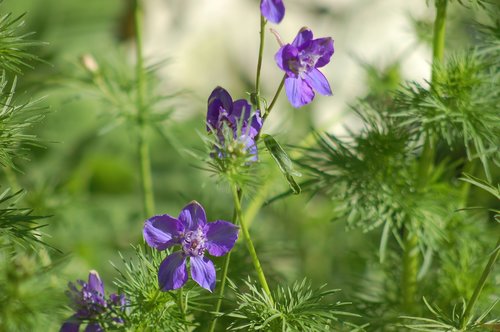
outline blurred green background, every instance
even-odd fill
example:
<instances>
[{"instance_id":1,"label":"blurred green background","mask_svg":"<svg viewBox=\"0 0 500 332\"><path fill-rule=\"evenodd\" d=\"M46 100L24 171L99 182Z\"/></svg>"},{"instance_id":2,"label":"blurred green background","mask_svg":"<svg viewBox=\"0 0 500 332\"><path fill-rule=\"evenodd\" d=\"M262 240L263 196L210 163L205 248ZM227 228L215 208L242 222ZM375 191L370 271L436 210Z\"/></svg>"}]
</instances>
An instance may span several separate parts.
<instances>
[{"instance_id":1,"label":"blurred green background","mask_svg":"<svg viewBox=\"0 0 500 332\"><path fill-rule=\"evenodd\" d=\"M24 204L34 209L34 214L49 216L45 221L45 241L63 253L48 250L52 260L61 262L51 274L51 295L60 307L39 331L56 330L62 319L71 314L63 308L66 302L64 291L67 281L85 279L90 269L98 270L109 291L113 289L112 281L116 274L110 262L120 263L119 251L126 256L132 253L131 244L141 243L143 221L136 139L129 125L119 123L107 105L94 97L79 81L84 72L79 60L83 54L93 54L102 66L109 64L125 75L133 75L133 39L131 35L130 3L123 0L62 1L58 0L6 0L0 6L2 12L25 13L25 32L36 32L31 38L44 42L43 46L31 50L45 61L35 64L20 77L16 97L19 101L39 98L49 108L45 118L33 131L42 141L42 146L33 148L28 160L18 160L17 183L1 178L2 187L9 186L27 189ZM145 44L148 63L166 59L160 70L159 89L164 93L181 93L165 107L174 109L172 116L161 123L163 135L150 130L152 165L157 213L177 214L190 200L198 200L206 209L209 220L231 219L232 201L228 189L208 173L196 168L201 163L185 151L203 150L204 120L207 96L216 85L223 85L236 98L244 98L252 85L258 45L258 1L172 1L150 1L146 9ZM274 133L280 142L292 145L311 143L310 128L317 128L345 132L345 126L359 127L347 104L371 90L397 87L402 78L421 80L429 77L430 50L424 40L429 38L432 13L423 0L404 4L400 1L319 1L290 1L284 24L278 28L284 40L292 39L299 27L308 24L319 36L330 35L335 39L336 53L326 73L336 94L332 97L318 97L313 105L297 110L291 109L283 95L265 131ZM342 288L341 298L350 298L358 291L357 281L370 271L376 259L380 231L363 234L357 230L346 232L343 222L333 222L333 207L329 197L305 194L277 201L259 212L252 225L258 253L271 277L277 283L293 281L307 276L317 286L327 283L330 288ZM450 44L459 49L474 39L466 31L470 20L459 8L451 11ZM281 74L274 65L273 55L278 46L269 33L264 64L264 94L270 99ZM287 190L286 183L270 160L265 157L262 163L267 163L268 198ZM240 261L252 270L248 257L243 254Z\"/></svg>"}]
</instances>

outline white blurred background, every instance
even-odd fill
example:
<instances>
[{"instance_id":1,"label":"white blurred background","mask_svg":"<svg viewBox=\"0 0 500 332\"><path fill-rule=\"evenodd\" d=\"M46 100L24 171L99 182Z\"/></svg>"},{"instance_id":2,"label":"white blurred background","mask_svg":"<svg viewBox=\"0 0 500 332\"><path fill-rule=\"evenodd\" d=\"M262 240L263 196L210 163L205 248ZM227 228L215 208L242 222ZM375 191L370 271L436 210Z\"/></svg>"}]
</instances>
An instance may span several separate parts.
<instances>
[{"instance_id":1,"label":"white blurred background","mask_svg":"<svg viewBox=\"0 0 500 332\"><path fill-rule=\"evenodd\" d=\"M262 94L269 102L283 74L275 64L274 55L279 47L274 37L269 31L271 27L278 31L284 42L291 42L300 28L306 25L313 30L315 37L331 36L334 40L335 53L330 64L322 69L333 89L335 96L327 97L318 95L311 106L295 110L297 112L312 112L315 127L342 133L345 125L355 126L355 117L348 111L348 104L367 93L362 62L383 68L400 59L403 79L422 81L430 76L430 48L417 42L410 18L432 19L434 9L423 0L284 0L286 11L284 20L277 26L268 22L262 76ZM145 39L146 53L150 59L170 58L170 63L163 72L174 87L190 89L203 101L217 84L227 88L235 98L244 98L246 89L240 77L248 79L248 84L254 84L259 38L259 0L254 0L146 0ZM287 112L273 112L268 130L275 131L278 126L282 128ZM283 91L276 108L289 107Z\"/></svg>"}]
</instances>

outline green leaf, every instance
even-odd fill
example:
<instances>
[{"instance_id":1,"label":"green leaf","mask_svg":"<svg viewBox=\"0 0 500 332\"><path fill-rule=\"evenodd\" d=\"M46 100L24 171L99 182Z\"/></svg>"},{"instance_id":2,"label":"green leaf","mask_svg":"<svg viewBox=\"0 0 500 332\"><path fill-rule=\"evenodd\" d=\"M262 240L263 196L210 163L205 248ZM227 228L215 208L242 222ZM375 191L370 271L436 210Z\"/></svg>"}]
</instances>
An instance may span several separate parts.
<instances>
[{"instance_id":1,"label":"green leaf","mask_svg":"<svg viewBox=\"0 0 500 332\"><path fill-rule=\"evenodd\" d=\"M294 194L300 194L301 188L294 179L293 176L301 176L301 174L295 170L294 171L293 165L291 160L287 154L275 139L270 135L263 134L262 137L267 148L269 152L279 167L279 168L285 177L292 190Z\"/></svg>"}]
</instances>

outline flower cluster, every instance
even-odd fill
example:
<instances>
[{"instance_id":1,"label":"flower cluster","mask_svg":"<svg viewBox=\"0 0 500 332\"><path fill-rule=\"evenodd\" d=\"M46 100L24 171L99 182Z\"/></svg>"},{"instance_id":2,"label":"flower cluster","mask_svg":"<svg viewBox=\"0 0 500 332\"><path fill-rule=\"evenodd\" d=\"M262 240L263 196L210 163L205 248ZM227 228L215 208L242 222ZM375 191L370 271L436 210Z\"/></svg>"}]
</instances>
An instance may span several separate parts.
<instances>
[{"instance_id":1,"label":"flower cluster","mask_svg":"<svg viewBox=\"0 0 500 332\"><path fill-rule=\"evenodd\" d=\"M198 202L194 201L185 206L177 218L171 216L167 214L155 216L146 220L143 231L144 239L148 245L158 250L164 250L178 244L181 249L166 257L160 265L158 275L159 287L164 291L178 289L186 283L188 278L186 263L189 257L190 268L192 279L202 287L210 291L215 290L216 274L214 265L205 255L205 251L214 256L223 256L233 248L238 236L238 227L230 222L219 220L207 224L205 211Z\"/></svg>"},{"instance_id":2,"label":"flower cluster","mask_svg":"<svg viewBox=\"0 0 500 332\"><path fill-rule=\"evenodd\" d=\"M233 248L238 237L239 228L231 222L220 220L207 222L205 211L199 203L193 201L184 207L177 218L166 214L153 216L144 222L143 236L147 245L160 251L176 246L180 249L171 253L159 264L158 277L159 288L164 292L181 288L188 281L188 266L192 279L198 284L211 292L215 289L216 273L214 264L206 256L206 252L213 256L221 256L226 254ZM245 99L234 100L224 88L216 87L209 96L207 104L206 127L208 132L214 139L210 141L212 150L211 155L223 171L227 170L226 165L250 165L258 160L257 142L265 119L269 114L283 86L281 84L270 105L261 109L260 99L253 101L255 108ZM299 107L310 103L314 97L314 90L324 95L332 95L328 81L318 69L328 64L334 52L332 38L313 39L313 32L305 27L298 34L291 44L282 45L275 57L276 63L285 73L284 84L287 96L292 106ZM124 323L123 316L125 308L125 299L124 295L112 294L106 299L103 284L96 271L91 271L87 282L79 280L76 285L70 282L68 294L75 312L61 327L62 332L77 332L83 322L87 324L85 331L102 331L110 324ZM261 29L269 22L276 23L281 22L285 14L284 0L261 0ZM259 93L260 62L263 58L259 58L259 62L256 89L252 95L260 98ZM262 48L258 54L263 55ZM261 38L261 48L264 43ZM240 173L238 168L234 173Z\"/></svg>"},{"instance_id":3,"label":"flower cluster","mask_svg":"<svg viewBox=\"0 0 500 332\"><path fill-rule=\"evenodd\" d=\"M262 127L262 120L259 109L252 113L252 107L246 100L242 99L234 101L228 92L220 86L213 90L208 100L207 122L207 131L216 135L217 140L216 150L218 158L226 158L234 156L242 156L249 162L257 161L257 148L255 140Z\"/></svg>"},{"instance_id":4,"label":"flower cluster","mask_svg":"<svg viewBox=\"0 0 500 332\"><path fill-rule=\"evenodd\" d=\"M124 295L120 294L112 294L106 300L104 289L104 285L97 272L93 270L89 272L88 283L78 279L77 283L80 287L75 284L70 282L67 294L71 301L71 305L75 311L74 315L64 322L60 330L62 332L78 332L81 324L87 322L86 332L97 331L104 331L104 327L100 324L100 319L105 316L109 320L114 323L123 323L123 319L121 315L125 309L126 300Z\"/></svg>"}]
</instances>

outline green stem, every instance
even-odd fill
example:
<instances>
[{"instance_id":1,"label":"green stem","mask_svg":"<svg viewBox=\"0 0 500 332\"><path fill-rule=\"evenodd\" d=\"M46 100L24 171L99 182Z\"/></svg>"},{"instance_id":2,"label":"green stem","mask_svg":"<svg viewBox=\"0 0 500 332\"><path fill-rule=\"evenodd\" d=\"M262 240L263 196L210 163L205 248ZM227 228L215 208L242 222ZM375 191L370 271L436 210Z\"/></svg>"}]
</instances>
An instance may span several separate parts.
<instances>
[{"instance_id":1,"label":"green stem","mask_svg":"<svg viewBox=\"0 0 500 332\"><path fill-rule=\"evenodd\" d=\"M245 222L242 218L242 214L240 200L240 191L235 184L231 186L233 197L237 218L242 231L243 237L248 249L250 255L260 283L270 300L274 305L274 301L270 289L268 285L262 268L259 260L256 253L255 249Z\"/></svg>"},{"instance_id":2,"label":"green stem","mask_svg":"<svg viewBox=\"0 0 500 332\"><path fill-rule=\"evenodd\" d=\"M403 239L404 243L402 281L402 294L404 306L407 312L412 312L414 307L417 289L417 282L419 258L418 249L418 237L410 231L411 227L405 226L403 227L404 234ZM431 85L436 82L437 76L436 68L439 63L443 61L445 44L445 26L446 18L447 0L436 0L436 16L434 26L433 46L432 77ZM435 155L435 139L431 133L427 132L425 138L421 157L418 170L417 190L422 191L426 186L434 165Z\"/></svg>"},{"instance_id":3,"label":"green stem","mask_svg":"<svg viewBox=\"0 0 500 332\"><path fill-rule=\"evenodd\" d=\"M263 121L264 123L273 108L283 88L285 80L287 76L285 75L284 75L276 92L273 98L271 103L268 108L267 108L265 113L263 116Z\"/></svg>"},{"instance_id":4,"label":"green stem","mask_svg":"<svg viewBox=\"0 0 500 332\"><path fill-rule=\"evenodd\" d=\"M267 22L266 21L265 19L261 14L260 19L260 36L259 51L257 68L256 75L255 90L253 96L253 100L252 101L258 110L261 110L260 99L260 80L262 63L264 46L265 36L265 26Z\"/></svg>"},{"instance_id":5,"label":"green stem","mask_svg":"<svg viewBox=\"0 0 500 332\"><path fill-rule=\"evenodd\" d=\"M184 304L183 293L183 289L181 286L178 291L178 303L181 314L181 315L184 321L186 318L186 309Z\"/></svg>"},{"instance_id":6,"label":"green stem","mask_svg":"<svg viewBox=\"0 0 500 332\"><path fill-rule=\"evenodd\" d=\"M494 250L491 254L487 264L484 269L471 298L468 303L460 322L460 328L463 329L465 328L468 322L473 309L478 299L487 280L489 275L493 269L494 265L500 254L500 237L497 242Z\"/></svg>"},{"instance_id":7,"label":"green stem","mask_svg":"<svg viewBox=\"0 0 500 332\"><path fill-rule=\"evenodd\" d=\"M136 104L139 135L138 143L139 147L140 169L141 181L143 198L144 218L149 217L154 214L154 202L153 185L151 173L151 166L149 150L149 146L147 138L146 116L147 110L144 102L146 90L146 80L145 76L142 49L142 24L143 12L141 4L141 0L135 0L135 26L136 48L136 75L137 93Z\"/></svg>"},{"instance_id":8,"label":"green stem","mask_svg":"<svg viewBox=\"0 0 500 332\"><path fill-rule=\"evenodd\" d=\"M225 286L230 262L231 251L225 256L224 260L221 280L215 312L219 314L222 303L222 298L223 300ZM209 332L214 332L216 327L217 321L218 316L215 316L210 325ZM237 212L235 207L233 211L233 215L232 219L233 221L237 219ZM242 198L241 191L238 191L238 199L241 207L241 200Z\"/></svg>"},{"instance_id":9,"label":"green stem","mask_svg":"<svg viewBox=\"0 0 500 332\"><path fill-rule=\"evenodd\" d=\"M436 0L436 16L434 24L433 45L433 55L432 72L432 76L431 81L434 82L436 78L436 65L443 60L444 55L445 43L445 24L446 20L447 0Z\"/></svg>"},{"instance_id":10,"label":"green stem","mask_svg":"<svg viewBox=\"0 0 500 332\"><path fill-rule=\"evenodd\" d=\"M417 281L419 260L418 239L416 235L411 233L406 227L404 231L403 273L402 284L402 297L404 310L408 313L412 313L417 290Z\"/></svg>"},{"instance_id":11,"label":"green stem","mask_svg":"<svg viewBox=\"0 0 500 332\"><path fill-rule=\"evenodd\" d=\"M469 194L470 193L471 183L466 181L462 184L462 187L460 195L460 202L458 206L463 207L467 206ZM474 160L468 161L462 171L462 174L467 174L474 175L474 173L477 167L477 161L475 158Z\"/></svg>"},{"instance_id":12,"label":"green stem","mask_svg":"<svg viewBox=\"0 0 500 332\"><path fill-rule=\"evenodd\" d=\"M209 330L209 332L214 332L217 322L218 315L222 304L222 300L224 295L225 286L229 267L231 252L230 252L225 256L224 260L221 280L220 287L218 295L218 297L215 309L216 314L217 314L212 321Z\"/></svg>"}]
</instances>

